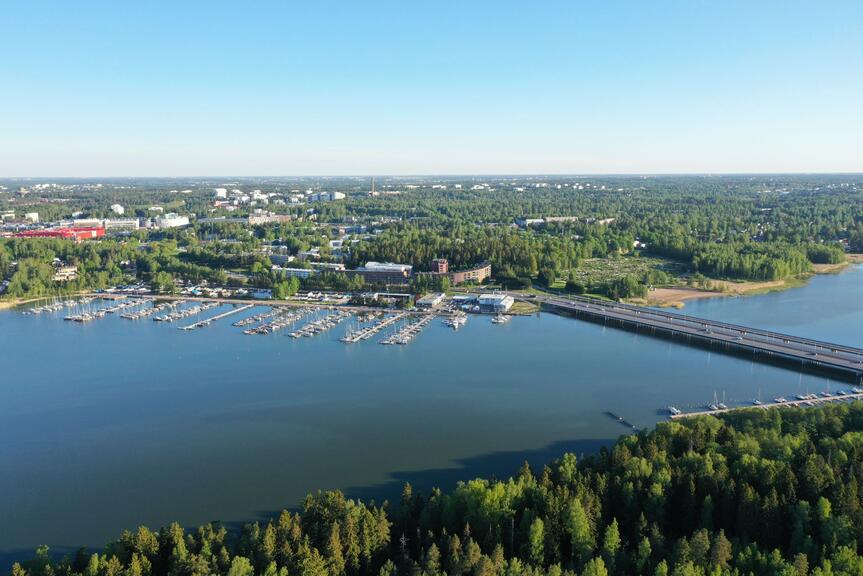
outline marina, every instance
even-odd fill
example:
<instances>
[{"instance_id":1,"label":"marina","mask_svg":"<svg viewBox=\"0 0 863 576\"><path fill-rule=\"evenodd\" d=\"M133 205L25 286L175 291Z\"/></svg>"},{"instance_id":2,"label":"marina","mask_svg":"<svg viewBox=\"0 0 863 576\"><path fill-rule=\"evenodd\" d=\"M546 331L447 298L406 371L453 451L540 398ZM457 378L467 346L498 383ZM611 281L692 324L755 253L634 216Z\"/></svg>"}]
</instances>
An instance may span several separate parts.
<instances>
[{"instance_id":1,"label":"marina","mask_svg":"<svg viewBox=\"0 0 863 576\"><path fill-rule=\"evenodd\" d=\"M385 345L390 345L394 344L403 345L409 344L416 336L420 334L425 327L435 318L434 314L422 315L420 319L414 322L409 322L401 329L389 336L381 340L379 343Z\"/></svg>"},{"instance_id":2,"label":"marina","mask_svg":"<svg viewBox=\"0 0 863 576\"><path fill-rule=\"evenodd\" d=\"M117 314L123 311L143 305L152 301L152 298L141 298L127 299L123 298L120 303L103 309L108 314Z\"/></svg>"},{"instance_id":3,"label":"marina","mask_svg":"<svg viewBox=\"0 0 863 576\"><path fill-rule=\"evenodd\" d=\"M266 317L270 320L257 326L246 329L242 332L247 335L266 335L275 333L291 326L308 314L314 310L307 308L300 308L296 309L286 308L277 308L273 311L277 313L273 315L267 314Z\"/></svg>"},{"instance_id":4,"label":"marina","mask_svg":"<svg viewBox=\"0 0 863 576\"><path fill-rule=\"evenodd\" d=\"M39 306L35 306L24 312L26 314L40 314L50 312L57 312L67 308L87 305L93 302L96 298L89 296L83 296L85 297L68 299L54 298L49 303Z\"/></svg>"},{"instance_id":5,"label":"marina","mask_svg":"<svg viewBox=\"0 0 863 576\"><path fill-rule=\"evenodd\" d=\"M104 309L98 309L94 311L89 311L66 315L63 320L83 323L89 322L104 317L106 313Z\"/></svg>"},{"instance_id":6,"label":"marina","mask_svg":"<svg viewBox=\"0 0 863 576\"><path fill-rule=\"evenodd\" d=\"M742 410L781 408L800 406L809 407L825 403L848 402L863 399L863 389L855 387L847 390L838 390L834 392L824 392L820 394L806 393L796 395L793 400L788 400L784 397L777 397L771 402L763 402L759 400L754 400L748 405L729 407L722 403L716 403L708 405L706 410L688 411L683 411L673 406L668 406L669 418L674 420L709 415L725 414Z\"/></svg>"},{"instance_id":7,"label":"marina","mask_svg":"<svg viewBox=\"0 0 863 576\"><path fill-rule=\"evenodd\" d=\"M146 307L139 310L121 314L121 318L132 320L136 320L146 318L158 313L175 308L184 304L184 301L173 301L161 302L156 304L154 300L154 305L151 307Z\"/></svg>"},{"instance_id":8,"label":"marina","mask_svg":"<svg viewBox=\"0 0 863 576\"><path fill-rule=\"evenodd\" d=\"M327 314L324 317L310 322L298 329L288 335L293 338L306 338L325 333L339 324L352 315L348 312L342 310Z\"/></svg>"},{"instance_id":9,"label":"marina","mask_svg":"<svg viewBox=\"0 0 863 576\"><path fill-rule=\"evenodd\" d=\"M235 327L243 327L262 322L267 319L272 318L282 313L282 309L275 307L267 311L244 318L237 321L232 324Z\"/></svg>"},{"instance_id":10,"label":"marina","mask_svg":"<svg viewBox=\"0 0 863 576\"><path fill-rule=\"evenodd\" d=\"M218 307L220 304L216 302L208 302L202 304L193 306L189 308L183 308L167 314L158 316L153 316L151 320L159 322L166 322L170 323L179 320L187 318L208 310Z\"/></svg>"},{"instance_id":11,"label":"marina","mask_svg":"<svg viewBox=\"0 0 863 576\"><path fill-rule=\"evenodd\" d=\"M390 326L406 318L408 314L404 312L400 312L386 317L379 318L370 326L354 330L349 330L340 340L345 343L357 343L361 341L366 340Z\"/></svg>"},{"instance_id":12,"label":"marina","mask_svg":"<svg viewBox=\"0 0 863 576\"><path fill-rule=\"evenodd\" d=\"M181 327L179 329L188 331L193 330L207 326L222 319L248 310L254 308L254 304L246 304L248 305L231 308L233 309L199 321L189 325Z\"/></svg>"},{"instance_id":13,"label":"marina","mask_svg":"<svg viewBox=\"0 0 863 576\"><path fill-rule=\"evenodd\" d=\"M467 314L460 311L455 312L444 320L444 324L456 331L467 323Z\"/></svg>"},{"instance_id":14,"label":"marina","mask_svg":"<svg viewBox=\"0 0 863 576\"><path fill-rule=\"evenodd\" d=\"M473 316L454 333L443 310L406 346L376 344L418 313L361 309L320 338L288 338L293 326L316 319L313 304L298 306L246 301L223 303L200 318L254 303L259 306L190 333L175 328L193 322L132 322L110 314L86 327L62 319L75 309L24 316L13 310L0 312L0 344L6 354L0 412L0 494L6 494L0 526L3 541L20 548L72 541L98 546L136 523L158 526L176 520L193 526L217 517L231 522L254 518L258 512L301 502L310 486L344 487L352 497L399 497L404 481L423 491L466 477L510 476L526 461L540 465L567 452L590 454L625 434L668 420L669 404L686 413L704 412L715 396L732 410L755 408L755 400L821 403L824 392L859 403L861 397L847 393L855 384L706 348L682 345L686 339L654 338L648 330L620 330L611 322L582 322L558 313L513 316L504 327L491 322L495 315ZM723 298L686 304L686 315L863 347L863 271L862 267L839 275L814 278L805 288L750 298ZM41 517L79 517L88 521L71 533L55 522L47 538ZM390 325L349 347L338 340L384 321ZM146 311L168 300L130 298L90 303L93 309L137 300ZM268 338L238 337L273 320L285 323ZM358 462L355 457L370 445L379 446L380 460ZM69 464L45 475L42 462L70 458ZM235 328L233 322L277 311L274 315ZM144 504L133 496L145 489L156 496ZM178 310L203 304L189 296ZM99 468L105 473L95 480L87 471ZM107 497L117 505L100 508ZM794 306L795 319L782 312ZM141 474L158 466L159 475ZM798 400L814 392L819 399Z\"/></svg>"}]
</instances>

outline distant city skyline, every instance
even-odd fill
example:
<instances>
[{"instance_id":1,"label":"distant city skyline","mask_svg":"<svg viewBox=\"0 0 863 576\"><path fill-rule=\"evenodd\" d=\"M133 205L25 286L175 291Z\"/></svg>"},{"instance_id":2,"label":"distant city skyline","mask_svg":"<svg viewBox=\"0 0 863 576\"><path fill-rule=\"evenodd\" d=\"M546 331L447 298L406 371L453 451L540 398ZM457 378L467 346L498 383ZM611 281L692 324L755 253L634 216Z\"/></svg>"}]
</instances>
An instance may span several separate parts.
<instances>
[{"instance_id":1,"label":"distant city skyline","mask_svg":"<svg viewBox=\"0 0 863 576\"><path fill-rule=\"evenodd\" d=\"M863 2L844 0L819 5L797 0L711 3L679 2L441 2L427 7L397 2L308 4L207 2L119 4L103 1L16 3L5 6L0 69L7 82L0 94L0 177L198 177L413 175L623 175L863 172L860 56L863 52Z\"/></svg>"}]
</instances>

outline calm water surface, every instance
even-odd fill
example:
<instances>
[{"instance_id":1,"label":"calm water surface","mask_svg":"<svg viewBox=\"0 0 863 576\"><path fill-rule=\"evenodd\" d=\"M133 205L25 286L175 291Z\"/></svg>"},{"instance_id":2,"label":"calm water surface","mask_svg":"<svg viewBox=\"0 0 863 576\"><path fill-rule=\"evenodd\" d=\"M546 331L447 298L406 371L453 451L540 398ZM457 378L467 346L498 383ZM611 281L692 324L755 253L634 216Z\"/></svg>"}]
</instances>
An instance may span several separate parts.
<instances>
[{"instance_id":1,"label":"calm water surface","mask_svg":"<svg viewBox=\"0 0 863 576\"><path fill-rule=\"evenodd\" d=\"M672 403L682 408L703 405L716 394L730 404L811 390L836 389L848 384L550 314L515 319L506 325L492 325L487 317L474 317L457 333L436 321L408 346L379 346L375 340L351 346L337 342L347 325L316 338L295 340L285 334L246 337L230 324L237 316L192 333L146 319L134 322L111 316L84 326L63 321L60 313L32 317L6 310L0 320L0 565L44 542L56 549L100 544L141 523L155 528L175 519L190 526L212 520L241 523L297 504L309 490L339 488L362 498L393 496L407 480L424 489L476 475L509 476L526 459L539 464L568 451L591 452L627 430L603 413L610 410L645 428L664 418L659 410ZM687 313L863 347L863 266L841 274L816 277L803 288L756 297L703 300L688 304Z\"/></svg>"}]
</instances>

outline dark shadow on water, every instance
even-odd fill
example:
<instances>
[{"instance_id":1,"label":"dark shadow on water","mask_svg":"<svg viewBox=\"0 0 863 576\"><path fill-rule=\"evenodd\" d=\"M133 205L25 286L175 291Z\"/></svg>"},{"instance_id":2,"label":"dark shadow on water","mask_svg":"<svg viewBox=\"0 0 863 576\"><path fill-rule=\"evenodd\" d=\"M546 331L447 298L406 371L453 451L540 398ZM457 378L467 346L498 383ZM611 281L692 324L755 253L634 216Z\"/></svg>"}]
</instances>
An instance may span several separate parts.
<instances>
[{"instance_id":1,"label":"dark shadow on water","mask_svg":"<svg viewBox=\"0 0 863 576\"><path fill-rule=\"evenodd\" d=\"M354 486L341 489L347 498L381 503L385 500L398 501L405 483L411 483L415 493L420 492L426 496L435 487L448 492L459 482L479 478L508 478L515 475L526 460L530 464L535 474L540 474L543 466L559 458L565 453L573 453L580 457L595 454L602 448L612 446L617 439L585 439L581 440L558 441L539 449L495 452L456 460L451 468L444 468L391 472L386 482L368 486ZM0 575L10 574L12 563L34 558L34 549L9 550L0 548ZM253 517L243 519L223 520L222 524L232 533L236 533L245 523L277 517L281 510L257 511ZM52 556L59 559L65 555L73 556L80 546L58 545L49 545ZM298 511L302 502L285 502L285 509ZM87 549L92 553L98 549ZM137 527L128 527L131 531ZM154 530L160 528L151 526Z\"/></svg>"},{"instance_id":2,"label":"dark shadow on water","mask_svg":"<svg viewBox=\"0 0 863 576\"><path fill-rule=\"evenodd\" d=\"M0 548L0 575L6 576L11 573L12 565L16 562L21 562L35 558L35 549L4 549ZM58 560L65 556L73 558L80 546L73 546L55 545L50 547L50 552L52 557Z\"/></svg>"},{"instance_id":3,"label":"dark shadow on water","mask_svg":"<svg viewBox=\"0 0 863 576\"><path fill-rule=\"evenodd\" d=\"M617 439L585 439L583 440L559 441L538 449L518 451L502 451L456 460L453 468L433 469L394 472L390 474L390 480L382 484L362 487L351 487L343 490L347 497L366 501L375 500L380 503L385 499L393 500L399 498L405 483L411 483L415 493L418 491L426 495L435 487L448 491L455 487L458 482L479 478L497 478L504 479L516 475L525 460L530 464L535 474L541 473L542 467L566 453L573 453L580 457L595 454L602 448L612 446Z\"/></svg>"}]
</instances>

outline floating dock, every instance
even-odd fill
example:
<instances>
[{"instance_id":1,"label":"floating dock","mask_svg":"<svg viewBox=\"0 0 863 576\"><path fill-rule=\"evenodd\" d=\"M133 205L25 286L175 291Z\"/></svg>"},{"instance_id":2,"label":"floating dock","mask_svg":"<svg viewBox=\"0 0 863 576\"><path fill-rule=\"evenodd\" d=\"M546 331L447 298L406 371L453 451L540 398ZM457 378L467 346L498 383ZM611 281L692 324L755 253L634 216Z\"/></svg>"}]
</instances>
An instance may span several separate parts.
<instances>
[{"instance_id":1,"label":"floating dock","mask_svg":"<svg viewBox=\"0 0 863 576\"><path fill-rule=\"evenodd\" d=\"M334 312L336 313L329 314L317 320L312 321L291 333L288 335L294 338L309 337L326 332L333 328L347 318L351 316L351 312L341 311Z\"/></svg>"},{"instance_id":2,"label":"floating dock","mask_svg":"<svg viewBox=\"0 0 863 576\"><path fill-rule=\"evenodd\" d=\"M185 303L184 301L171 301L167 302L163 302L157 305L154 302L154 306L135 311L125 313L121 314L121 318L132 320L136 320L146 318L158 313L177 307Z\"/></svg>"},{"instance_id":3,"label":"floating dock","mask_svg":"<svg viewBox=\"0 0 863 576\"><path fill-rule=\"evenodd\" d=\"M357 343L363 340L367 340L385 328L407 317L407 313L402 312L392 316L383 318L379 320L372 325L359 330L350 332L340 339L343 343Z\"/></svg>"},{"instance_id":4,"label":"floating dock","mask_svg":"<svg viewBox=\"0 0 863 576\"><path fill-rule=\"evenodd\" d=\"M237 321L232 324L235 327L245 327L265 320L276 316L282 313L281 309L277 308L271 308L269 311L247 317Z\"/></svg>"},{"instance_id":5,"label":"floating dock","mask_svg":"<svg viewBox=\"0 0 863 576\"><path fill-rule=\"evenodd\" d=\"M274 333L283 329L291 325L312 311L312 309L308 308L291 309L285 308L277 308L274 315L266 314L265 318L272 318L271 320L258 326L248 328L242 332L246 335L265 335Z\"/></svg>"},{"instance_id":6,"label":"floating dock","mask_svg":"<svg viewBox=\"0 0 863 576\"><path fill-rule=\"evenodd\" d=\"M670 415L670 419L674 420L699 416L725 414L742 410L755 409L764 409L800 406L810 407L821 404L857 400L863 399L863 389L855 388L848 391L841 391L837 393L807 394L797 396L792 400L783 399L766 402L754 403L750 405L701 410L688 412L681 411Z\"/></svg>"},{"instance_id":7,"label":"floating dock","mask_svg":"<svg viewBox=\"0 0 863 576\"><path fill-rule=\"evenodd\" d=\"M199 313L218 307L221 304L214 302L210 302L180 310L164 315L152 317L153 321L164 322L172 322L192 316Z\"/></svg>"},{"instance_id":8,"label":"floating dock","mask_svg":"<svg viewBox=\"0 0 863 576\"><path fill-rule=\"evenodd\" d=\"M386 338L382 339L379 343L385 345L390 345L394 344L403 345L409 344L411 340L415 337L435 318L435 314L426 314L416 322L409 323L405 327Z\"/></svg>"},{"instance_id":9,"label":"floating dock","mask_svg":"<svg viewBox=\"0 0 863 576\"><path fill-rule=\"evenodd\" d=\"M119 313L121 312L147 303L154 300L151 298L142 298L140 299L124 300L113 306L103 309L106 313L111 314Z\"/></svg>"},{"instance_id":10,"label":"floating dock","mask_svg":"<svg viewBox=\"0 0 863 576\"><path fill-rule=\"evenodd\" d=\"M208 326L217 321L230 316L250 309L254 307L254 304L248 304L248 305L237 307L222 313L206 319L204 319L189 325L181 327L179 329L188 331Z\"/></svg>"}]
</instances>

